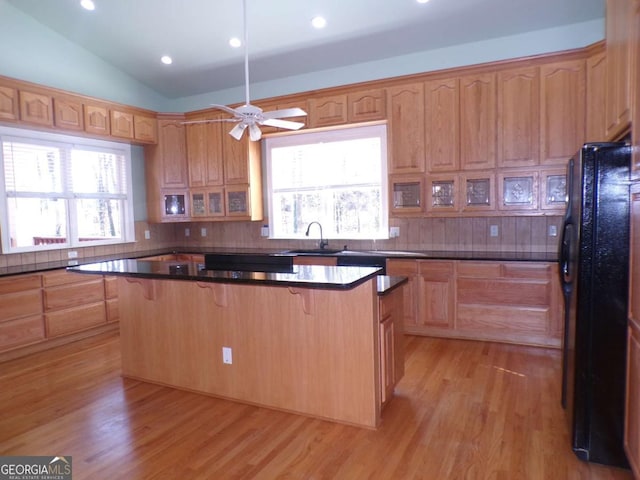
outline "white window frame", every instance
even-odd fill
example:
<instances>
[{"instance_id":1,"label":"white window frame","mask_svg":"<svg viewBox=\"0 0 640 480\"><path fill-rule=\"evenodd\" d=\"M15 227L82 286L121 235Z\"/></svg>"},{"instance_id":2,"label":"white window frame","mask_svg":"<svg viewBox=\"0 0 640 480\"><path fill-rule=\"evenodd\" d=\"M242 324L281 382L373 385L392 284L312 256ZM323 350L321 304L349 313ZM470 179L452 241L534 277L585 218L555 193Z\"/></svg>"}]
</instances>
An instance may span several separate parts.
<instances>
[{"instance_id":1,"label":"white window frame","mask_svg":"<svg viewBox=\"0 0 640 480\"><path fill-rule=\"evenodd\" d=\"M346 140L353 140L375 136L381 139L381 174L380 193L381 209L380 228L376 234L367 236L337 235L333 233L323 225L324 238L347 240L366 240L389 239L388 182L387 145L387 123L368 124L352 125L339 128L311 130L279 134L267 135L264 140L264 151L265 157L268 213L270 222L275 218L273 211L272 161L271 152L272 148ZM269 239L308 239L302 231L297 235L278 235L275 228L269 228ZM318 232L314 230L313 234L315 239Z\"/></svg>"},{"instance_id":2,"label":"white window frame","mask_svg":"<svg viewBox=\"0 0 640 480\"><path fill-rule=\"evenodd\" d=\"M10 127L0 126L0 205L0 237L3 254L33 252L108 245L135 242L135 231L133 210L131 146L127 144L82 137ZM105 240L85 241L79 242L78 238L76 213L75 208L67 207L68 230L66 237L68 241L62 244L32 245L21 247L12 247L10 241L8 211L8 199L5 182L5 173L3 153L1 143L3 137L22 140L26 143L51 145L56 144L62 144L67 148L88 148L124 156L124 164L126 180L121 227L122 235L118 238ZM63 197L72 200L90 197L95 198L97 194L75 194L71 193L71 197ZM43 193L41 198L61 198L60 194L49 194Z\"/></svg>"}]
</instances>

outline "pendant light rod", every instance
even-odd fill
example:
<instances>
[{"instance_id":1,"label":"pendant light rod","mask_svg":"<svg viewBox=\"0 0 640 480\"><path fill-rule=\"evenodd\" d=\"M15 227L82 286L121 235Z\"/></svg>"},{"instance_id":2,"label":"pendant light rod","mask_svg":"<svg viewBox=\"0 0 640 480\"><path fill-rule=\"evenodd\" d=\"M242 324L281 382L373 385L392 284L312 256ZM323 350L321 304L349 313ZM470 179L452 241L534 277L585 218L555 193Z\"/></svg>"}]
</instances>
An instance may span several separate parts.
<instances>
[{"instance_id":1,"label":"pendant light rod","mask_svg":"<svg viewBox=\"0 0 640 480\"><path fill-rule=\"evenodd\" d=\"M249 93L249 73L248 50L248 38L247 17L247 13L246 0L243 0L243 12L244 34L244 43L245 57L244 61L245 77L245 96L246 100L244 104L249 105L250 100Z\"/></svg>"}]
</instances>

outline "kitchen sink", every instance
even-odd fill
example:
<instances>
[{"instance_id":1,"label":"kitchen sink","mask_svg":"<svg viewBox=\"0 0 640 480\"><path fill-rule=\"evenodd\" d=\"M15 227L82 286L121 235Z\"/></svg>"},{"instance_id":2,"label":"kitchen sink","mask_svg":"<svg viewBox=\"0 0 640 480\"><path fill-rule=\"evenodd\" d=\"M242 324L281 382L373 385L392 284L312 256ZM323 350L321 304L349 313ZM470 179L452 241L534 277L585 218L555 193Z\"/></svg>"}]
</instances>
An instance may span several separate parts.
<instances>
[{"instance_id":1,"label":"kitchen sink","mask_svg":"<svg viewBox=\"0 0 640 480\"><path fill-rule=\"evenodd\" d=\"M343 251L341 248L340 250L334 249L330 249L324 248L326 249L301 249L289 250L284 253L303 255L329 255L339 253Z\"/></svg>"}]
</instances>

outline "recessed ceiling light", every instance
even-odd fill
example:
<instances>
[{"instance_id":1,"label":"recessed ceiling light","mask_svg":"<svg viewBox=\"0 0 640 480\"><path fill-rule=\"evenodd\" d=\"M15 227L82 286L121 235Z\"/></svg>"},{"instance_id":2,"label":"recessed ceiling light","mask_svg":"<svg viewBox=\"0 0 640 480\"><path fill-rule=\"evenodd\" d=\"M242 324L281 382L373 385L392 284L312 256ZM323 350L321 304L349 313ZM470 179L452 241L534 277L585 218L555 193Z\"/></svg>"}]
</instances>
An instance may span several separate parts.
<instances>
[{"instance_id":1,"label":"recessed ceiling light","mask_svg":"<svg viewBox=\"0 0 640 480\"><path fill-rule=\"evenodd\" d=\"M164 64L168 65L172 64L173 61L171 57L167 55L165 55L161 57L161 62Z\"/></svg>"},{"instance_id":2,"label":"recessed ceiling light","mask_svg":"<svg viewBox=\"0 0 640 480\"><path fill-rule=\"evenodd\" d=\"M91 11L95 10L95 5L93 1L94 0L81 0L80 5L84 8Z\"/></svg>"},{"instance_id":3,"label":"recessed ceiling light","mask_svg":"<svg viewBox=\"0 0 640 480\"><path fill-rule=\"evenodd\" d=\"M229 45L234 48L237 48L241 46L242 44L241 40L239 38L235 37L234 37L229 40Z\"/></svg>"},{"instance_id":4,"label":"recessed ceiling light","mask_svg":"<svg viewBox=\"0 0 640 480\"><path fill-rule=\"evenodd\" d=\"M317 16L312 19L311 23L313 27L317 29L321 29L325 27L327 23L326 19L321 16Z\"/></svg>"},{"instance_id":5,"label":"recessed ceiling light","mask_svg":"<svg viewBox=\"0 0 640 480\"><path fill-rule=\"evenodd\" d=\"M428 3L429 0L417 0L418 3L423 4Z\"/></svg>"}]
</instances>

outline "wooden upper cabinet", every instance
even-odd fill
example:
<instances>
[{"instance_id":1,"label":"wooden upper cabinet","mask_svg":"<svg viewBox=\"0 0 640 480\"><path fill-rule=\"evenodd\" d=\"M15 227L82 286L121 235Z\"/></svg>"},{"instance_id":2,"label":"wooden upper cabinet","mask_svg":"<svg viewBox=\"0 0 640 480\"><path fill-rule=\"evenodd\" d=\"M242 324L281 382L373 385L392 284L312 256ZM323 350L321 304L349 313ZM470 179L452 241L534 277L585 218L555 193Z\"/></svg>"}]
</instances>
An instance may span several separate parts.
<instances>
[{"instance_id":1,"label":"wooden upper cabinet","mask_svg":"<svg viewBox=\"0 0 640 480\"><path fill-rule=\"evenodd\" d=\"M85 104L84 107L84 120L85 132L100 135L110 135L110 116L108 107L99 105Z\"/></svg>"},{"instance_id":2,"label":"wooden upper cabinet","mask_svg":"<svg viewBox=\"0 0 640 480\"><path fill-rule=\"evenodd\" d=\"M134 139L143 142L155 143L157 140L157 122L155 117L151 116L134 114Z\"/></svg>"},{"instance_id":3,"label":"wooden upper cabinet","mask_svg":"<svg viewBox=\"0 0 640 480\"><path fill-rule=\"evenodd\" d=\"M498 73L498 138L497 159L498 167L512 167L533 166L539 164L539 69L534 67L505 70Z\"/></svg>"},{"instance_id":4,"label":"wooden upper cabinet","mask_svg":"<svg viewBox=\"0 0 640 480\"><path fill-rule=\"evenodd\" d=\"M495 168L496 161L496 81L495 73L482 74L460 77L460 158L462 170L468 170Z\"/></svg>"},{"instance_id":5,"label":"wooden upper cabinet","mask_svg":"<svg viewBox=\"0 0 640 480\"><path fill-rule=\"evenodd\" d=\"M405 85L392 87L387 90L388 120L388 135L390 158L390 173L425 173L425 129L424 106L424 87L422 82Z\"/></svg>"},{"instance_id":6,"label":"wooden upper cabinet","mask_svg":"<svg viewBox=\"0 0 640 480\"><path fill-rule=\"evenodd\" d=\"M309 116L309 126L313 128L318 127L342 124L347 123L347 94L343 94L332 96L309 100L310 109Z\"/></svg>"},{"instance_id":7,"label":"wooden upper cabinet","mask_svg":"<svg viewBox=\"0 0 640 480\"><path fill-rule=\"evenodd\" d=\"M23 122L47 126L53 126L53 110L52 97L48 95L22 90L19 91L20 106L20 117Z\"/></svg>"},{"instance_id":8,"label":"wooden upper cabinet","mask_svg":"<svg viewBox=\"0 0 640 480\"><path fill-rule=\"evenodd\" d=\"M366 91L349 93L347 96L347 115L348 121L354 123L378 120L382 120L386 118L386 97L384 89L376 89Z\"/></svg>"},{"instance_id":9,"label":"wooden upper cabinet","mask_svg":"<svg viewBox=\"0 0 640 480\"><path fill-rule=\"evenodd\" d=\"M18 120L19 114L19 110L18 89L6 86L0 86L0 120L7 120L14 121Z\"/></svg>"},{"instance_id":10,"label":"wooden upper cabinet","mask_svg":"<svg viewBox=\"0 0 640 480\"><path fill-rule=\"evenodd\" d=\"M115 110L110 110L111 134L113 136L130 139L134 139L134 121L132 113Z\"/></svg>"},{"instance_id":11,"label":"wooden upper cabinet","mask_svg":"<svg viewBox=\"0 0 640 480\"><path fill-rule=\"evenodd\" d=\"M210 123L204 123L190 124L186 126L187 156L188 160L189 180L189 187L221 186L224 182L223 173L222 148L222 125L219 121ZM189 118L189 120L197 120L201 118Z\"/></svg>"},{"instance_id":12,"label":"wooden upper cabinet","mask_svg":"<svg viewBox=\"0 0 640 480\"><path fill-rule=\"evenodd\" d=\"M251 184L252 188L257 188L261 181L260 171L261 147L261 142L253 142L249 140L249 136L245 134L240 141L236 140L225 132L222 133L222 149L223 161L224 181L225 185Z\"/></svg>"},{"instance_id":13,"label":"wooden upper cabinet","mask_svg":"<svg viewBox=\"0 0 640 480\"><path fill-rule=\"evenodd\" d=\"M569 60L542 65L541 70L540 147L542 164L566 164L584 142L585 134L585 60Z\"/></svg>"},{"instance_id":14,"label":"wooden upper cabinet","mask_svg":"<svg viewBox=\"0 0 640 480\"><path fill-rule=\"evenodd\" d=\"M633 107L632 111L633 115L632 124L632 141L633 145L632 178L640 178L640 0L636 0L634 13L632 23L632 58L634 59L632 80L633 90Z\"/></svg>"},{"instance_id":15,"label":"wooden upper cabinet","mask_svg":"<svg viewBox=\"0 0 640 480\"><path fill-rule=\"evenodd\" d=\"M158 143L157 154L153 160L156 164L149 168L160 168L160 173L159 177L161 181L160 186L163 188L186 188L188 184L187 177L187 161L185 131L185 127L182 123L183 118L176 116L176 118L159 120L158 125Z\"/></svg>"},{"instance_id":16,"label":"wooden upper cabinet","mask_svg":"<svg viewBox=\"0 0 640 480\"><path fill-rule=\"evenodd\" d=\"M606 126L607 140L616 140L627 130L631 117L631 52L632 0L606 0L606 53L607 57L606 76Z\"/></svg>"},{"instance_id":17,"label":"wooden upper cabinet","mask_svg":"<svg viewBox=\"0 0 640 480\"><path fill-rule=\"evenodd\" d=\"M607 137L606 132L606 118L605 114L606 96L606 54L602 52L589 57L586 62L586 141L591 142L603 141Z\"/></svg>"},{"instance_id":18,"label":"wooden upper cabinet","mask_svg":"<svg viewBox=\"0 0 640 480\"><path fill-rule=\"evenodd\" d=\"M70 97L53 97L54 115L54 126L70 130L84 130L84 125L83 106L81 100Z\"/></svg>"},{"instance_id":19,"label":"wooden upper cabinet","mask_svg":"<svg viewBox=\"0 0 640 480\"><path fill-rule=\"evenodd\" d=\"M459 88L458 79L435 80L426 82L424 86L425 92L425 136L427 171L431 172L452 171L458 170L460 166L459 157Z\"/></svg>"}]
</instances>

